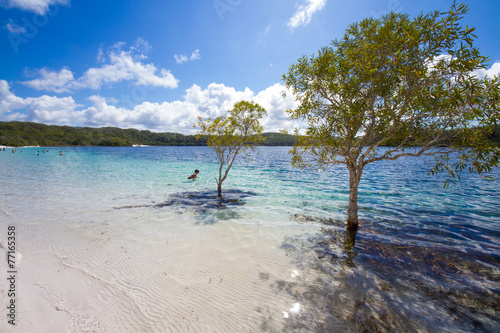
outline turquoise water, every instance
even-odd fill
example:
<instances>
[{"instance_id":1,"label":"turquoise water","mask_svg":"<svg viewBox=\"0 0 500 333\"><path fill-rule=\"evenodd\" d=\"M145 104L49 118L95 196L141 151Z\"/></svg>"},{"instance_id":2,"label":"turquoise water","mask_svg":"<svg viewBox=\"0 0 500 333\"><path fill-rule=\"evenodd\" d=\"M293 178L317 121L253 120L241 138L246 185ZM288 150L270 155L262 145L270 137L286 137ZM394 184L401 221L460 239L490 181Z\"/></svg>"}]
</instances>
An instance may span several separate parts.
<instances>
[{"instance_id":1,"label":"turquoise water","mask_svg":"<svg viewBox=\"0 0 500 333\"><path fill-rule=\"evenodd\" d=\"M477 331L494 332L500 330L500 188L498 181L488 182L475 175L463 175L461 182L443 189L444 175L428 176L429 161L421 159L403 159L366 166L359 190L359 214L361 225L352 251L344 249L344 239L348 194L348 172L341 166L326 170L301 170L291 167L287 147L261 147L247 158L239 156L222 187L228 203L220 205L216 199L215 177L218 167L215 154L206 147L146 147L90 148L62 148L64 155L59 156L59 147L37 155L43 148L19 148L17 153L0 152L1 239L5 237L8 223L18 225L23 253L41 254L55 257L52 264L74 269L76 278L92 277L104 285L102 302L112 295L134 294L128 302L121 298L113 311L135 317L129 327L116 328L116 324L93 309L85 309L86 299L77 301L42 278L37 284L66 300L70 328L109 331L227 331L230 327L255 331L419 331L444 332ZM190 326L185 326L188 314L152 315L165 309L188 307L205 303L215 304L215 309L200 308L198 319L190 316ZM200 283L210 283L232 272L235 286L219 293L204 294ZM126 266L122 259L113 261L114 254L124 248L134 249L133 264ZM177 245L171 258L154 254L164 250L166 240ZM167 285L146 272L157 270L174 279ZM189 302L181 297L187 288L193 291L199 282L201 291ZM185 266L206 264L206 276ZM186 180L195 168L202 171L196 181ZM240 306L226 308L229 295ZM255 274L250 271L261 264L268 268ZM25 271L26 284L37 282ZM157 299L151 289L160 290L164 297ZM239 278L249 282L238 291ZM500 172L497 168L492 175L500 180ZM137 281L129 280L137 268ZM47 304L55 303L44 296ZM146 282L138 282L146 274Z\"/></svg>"}]
</instances>

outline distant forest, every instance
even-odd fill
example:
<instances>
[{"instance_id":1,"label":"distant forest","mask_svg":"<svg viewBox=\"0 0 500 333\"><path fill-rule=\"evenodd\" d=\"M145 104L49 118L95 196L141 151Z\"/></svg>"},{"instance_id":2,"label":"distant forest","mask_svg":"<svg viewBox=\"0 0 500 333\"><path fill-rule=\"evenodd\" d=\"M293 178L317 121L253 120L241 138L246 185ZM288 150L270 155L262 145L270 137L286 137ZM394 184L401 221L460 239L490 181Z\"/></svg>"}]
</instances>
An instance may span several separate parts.
<instances>
[{"instance_id":1,"label":"distant forest","mask_svg":"<svg viewBox=\"0 0 500 333\"><path fill-rule=\"evenodd\" d=\"M0 122L0 145L17 147L24 146L37 146L50 147L73 146L125 146L140 145L163 146L207 146L206 138L202 137L197 141L196 135L185 135L177 133L157 133L146 130L127 129L123 129L112 127L96 128L49 125L29 122ZM266 139L259 145L270 146L291 146L297 141L296 137L292 135L286 135L278 133L264 133L263 135Z\"/></svg>"},{"instance_id":2,"label":"distant forest","mask_svg":"<svg viewBox=\"0 0 500 333\"><path fill-rule=\"evenodd\" d=\"M185 135L178 133L158 133L145 130L127 129L123 129L112 127L96 128L47 125L29 122L0 122L0 145L11 146L15 147L26 146L61 147L59 146L126 146L139 145L162 146L207 146L206 137L201 137L198 141L195 135ZM286 135L279 133L264 133L265 140L258 145L267 146L291 146L298 140L294 135ZM489 134L492 143L496 146L500 146L500 126L496 126L493 132ZM390 142L389 145L399 145L396 139L394 142Z\"/></svg>"}]
</instances>

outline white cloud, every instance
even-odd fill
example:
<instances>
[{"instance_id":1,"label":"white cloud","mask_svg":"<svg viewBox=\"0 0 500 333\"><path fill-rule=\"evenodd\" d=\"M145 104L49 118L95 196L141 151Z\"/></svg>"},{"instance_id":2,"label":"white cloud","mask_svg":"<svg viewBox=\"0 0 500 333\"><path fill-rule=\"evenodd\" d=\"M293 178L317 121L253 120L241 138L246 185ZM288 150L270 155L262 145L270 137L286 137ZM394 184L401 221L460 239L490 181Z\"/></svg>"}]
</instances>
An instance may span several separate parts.
<instances>
[{"instance_id":1,"label":"white cloud","mask_svg":"<svg viewBox=\"0 0 500 333\"><path fill-rule=\"evenodd\" d=\"M94 103L94 105L80 112L80 121L87 125L100 126L121 126L119 124L123 124L127 118L127 114L129 111L123 108L118 108L112 105L107 104L106 99L100 96L94 95L96 96L90 96L88 99Z\"/></svg>"},{"instance_id":2,"label":"white cloud","mask_svg":"<svg viewBox=\"0 0 500 333\"><path fill-rule=\"evenodd\" d=\"M19 35L26 33L26 28L25 28L22 26L15 24L10 18L8 23L3 27L6 29L11 33Z\"/></svg>"},{"instance_id":3,"label":"white cloud","mask_svg":"<svg viewBox=\"0 0 500 333\"><path fill-rule=\"evenodd\" d=\"M160 75L156 75L157 69L153 64L145 64L135 60L130 52L120 51L122 52L109 54L110 63L98 68L91 68L86 71L83 76L73 83L73 88L83 88L100 89L102 86L122 81L133 81L135 85L148 85L169 88L176 88L178 85L178 81L167 69L160 69Z\"/></svg>"},{"instance_id":4,"label":"white cloud","mask_svg":"<svg viewBox=\"0 0 500 333\"><path fill-rule=\"evenodd\" d=\"M99 47L97 56L96 57L96 62L99 63L104 63L105 61L105 57L104 52L102 48L103 47Z\"/></svg>"},{"instance_id":5,"label":"white cloud","mask_svg":"<svg viewBox=\"0 0 500 333\"><path fill-rule=\"evenodd\" d=\"M197 121L197 117L216 117L228 110L238 101L242 99L251 100L255 95L248 87L243 91L237 91L233 88L220 84L212 83L205 90L195 84L186 90L183 100L170 102L154 103L146 101L130 109L126 108L120 108L108 104L104 98L95 95L90 98L95 104L83 111L81 121L87 126L115 126L127 128L147 129L155 131L176 132L188 134L197 131L192 127Z\"/></svg>"},{"instance_id":6,"label":"white cloud","mask_svg":"<svg viewBox=\"0 0 500 333\"><path fill-rule=\"evenodd\" d=\"M148 58L144 55L153 47L144 38L140 37L139 37L132 46L131 45L130 51L141 56L139 57L142 59ZM124 45L126 43L123 43L123 47Z\"/></svg>"},{"instance_id":7,"label":"white cloud","mask_svg":"<svg viewBox=\"0 0 500 333\"><path fill-rule=\"evenodd\" d=\"M199 85L194 85L187 89L185 94L181 100L169 102L157 103L146 101L132 107L117 107L115 98L106 98L96 95L88 97L91 106L83 107L77 104L72 97L58 97L44 95L40 97L23 99L12 93L6 81L0 79L0 120L19 120L53 124L67 124L98 127L109 126L128 128L145 129L161 132L175 132L187 134L193 134L197 131L192 127L197 121L197 117L216 117L231 109L235 103L241 100L254 101L264 107L268 113L268 117L263 120L263 125L266 131L277 131L283 128L292 129L296 122L289 119L285 112L287 109L295 107L296 103L293 97L282 99L283 85L276 84L256 94L248 88L239 91L232 87L228 87L223 84L212 83L203 90ZM12 113L25 108L25 113Z\"/></svg>"},{"instance_id":8,"label":"white cloud","mask_svg":"<svg viewBox=\"0 0 500 333\"><path fill-rule=\"evenodd\" d=\"M24 84L38 90L46 90L55 92L60 93L69 91L73 81L74 81L73 73L69 69L65 68L58 72L53 71L43 68L38 71L40 78L25 82Z\"/></svg>"},{"instance_id":9,"label":"white cloud","mask_svg":"<svg viewBox=\"0 0 500 333\"><path fill-rule=\"evenodd\" d=\"M482 68L474 70L470 74L480 79L483 79L487 77L492 79L495 75L496 76L500 75L500 62L496 62L488 69ZM449 55L439 55L427 62L427 66L432 70L440 61L450 62L454 58ZM453 78L450 80L455 81L456 78Z\"/></svg>"},{"instance_id":10,"label":"white cloud","mask_svg":"<svg viewBox=\"0 0 500 333\"><path fill-rule=\"evenodd\" d=\"M196 49L191 55L190 57L189 57L185 55L179 55L175 54L174 57L177 63L180 64L184 63L184 62L197 60L201 59L200 53L199 49Z\"/></svg>"},{"instance_id":11,"label":"white cloud","mask_svg":"<svg viewBox=\"0 0 500 333\"><path fill-rule=\"evenodd\" d=\"M43 68L39 72L40 78L23 82L26 85L39 90L45 90L60 93L80 89L88 88L96 90L103 86L108 85L122 81L132 81L134 85L145 85L169 88L176 88L178 85L178 80L167 70L162 68L157 75L158 68L153 64L146 64L141 61L147 58L145 54L150 47L148 43L140 38L127 50L121 50L125 43L116 43L108 52L107 57L108 63L104 64L100 67L90 68L79 79L74 79L73 74L69 69L65 68L58 72ZM106 61L102 49L99 49L97 59L101 63Z\"/></svg>"},{"instance_id":12,"label":"white cloud","mask_svg":"<svg viewBox=\"0 0 500 333\"><path fill-rule=\"evenodd\" d=\"M310 23L312 16L318 11L322 10L326 4L326 0L306 0L307 4L298 6L296 11L293 16L289 20L288 25L292 30L302 25L306 25Z\"/></svg>"},{"instance_id":13,"label":"white cloud","mask_svg":"<svg viewBox=\"0 0 500 333\"><path fill-rule=\"evenodd\" d=\"M32 98L28 110L28 115L27 120L29 121L46 123L51 124L68 124L75 120L77 114L74 112L77 106L78 106L72 97L67 97L59 98L59 97L43 95L43 96L36 98Z\"/></svg>"},{"instance_id":14,"label":"white cloud","mask_svg":"<svg viewBox=\"0 0 500 333\"><path fill-rule=\"evenodd\" d=\"M187 56L183 55L179 55L175 54L174 57L177 63L180 64L181 64L188 61L190 59Z\"/></svg>"},{"instance_id":15,"label":"white cloud","mask_svg":"<svg viewBox=\"0 0 500 333\"><path fill-rule=\"evenodd\" d=\"M33 12L40 15L45 15L49 9L49 6L54 5L62 5L64 6L69 5L70 1L68 0L4 0L0 1L0 5L6 8L16 8L27 11Z\"/></svg>"},{"instance_id":16,"label":"white cloud","mask_svg":"<svg viewBox=\"0 0 500 333\"><path fill-rule=\"evenodd\" d=\"M72 97L66 97L60 98L53 96L44 95L39 97L34 98L30 97L26 98L22 98L17 96L11 92L9 84L4 80L0 80L0 119L6 121L17 120L39 122L51 124L62 124L69 123L75 120L77 115L75 111L78 106ZM28 113L15 113L13 111L26 109Z\"/></svg>"},{"instance_id":17,"label":"white cloud","mask_svg":"<svg viewBox=\"0 0 500 333\"><path fill-rule=\"evenodd\" d=\"M479 69L474 71L474 75L475 74L480 78L486 78L484 77L492 78L495 76L496 76L500 75L500 62L495 62L490 69Z\"/></svg>"},{"instance_id":18,"label":"white cloud","mask_svg":"<svg viewBox=\"0 0 500 333\"><path fill-rule=\"evenodd\" d=\"M201 58L199 49L196 49L191 55L190 59L191 61L196 60L202 59Z\"/></svg>"},{"instance_id":19,"label":"white cloud","mask_svg":"<svg viewBox=\"0 0 500 333\"><path fill-rule=\"evenodd\" d=\"M30 103L29 99L24 99L20 97L16 96L10 90L10 86L6 80L0 80L0 116L5 120L16 120L20 118L12 114L12 110L13 111L27 107Z\"/></svg>"},{"instance_id":20,"label":"white cloud","mask_svg":"<svg viewBox=\"0 0 500 333\"><path fill-rule=\"evenodd\" d=\"M298 105L293 96L292 91L287 91L287 96L290 96L283 99L282 94L285 89L281 84L275 84L260 92L255 96L254 101L266 109L268 114L267 118L263 120L262 124L266 131L277 132L283 129L291 130L299 123L291 119L286 112L287 110L296 108Z\"/></svg>"},{"instance_id":21,"label":"white cloud","mask_svg":"<svg viewBox=\"0 0 500 333\"><path fill-rule=\"evenodd\" d=\"M250 100L254 97L254 93L248 88L243 91L237 91L232 87L227 87L223 84L212 83L203 91L199 86L195 85L186 90L186 94L184 97L186 102L196 106L198 111L199 115L205 118L208 117L216 117L221 115L226 111L232 108L235 103L241 100Z\"/></svg>"}]
</instances>

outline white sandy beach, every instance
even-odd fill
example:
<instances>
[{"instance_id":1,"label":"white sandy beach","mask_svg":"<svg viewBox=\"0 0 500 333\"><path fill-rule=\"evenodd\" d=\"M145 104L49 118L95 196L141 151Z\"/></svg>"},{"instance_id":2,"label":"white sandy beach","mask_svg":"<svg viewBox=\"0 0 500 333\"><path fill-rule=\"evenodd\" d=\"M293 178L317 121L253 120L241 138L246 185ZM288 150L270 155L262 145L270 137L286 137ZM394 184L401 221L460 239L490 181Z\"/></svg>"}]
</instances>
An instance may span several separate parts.
<instances>
[{"instance_id":1,"label":"white sandy beach","mask_svg":"<svg viewBox=\"0 0 500 333\"><path fill-rule=\"evenodd\" d=\"M5 320L0 321L1 332L243 332L275 331L282 331L286 323L300 308L293 296L278 288L278 281L292 281L301 278L297 269L279 246L281 235L278 228L263 231L264 226L223 223L194 227L192 218L178 215L153 212L148 208L108 211L105 215L106 222L90 224L83 222L90 216L63 218L68 229L56 222L48 228L45 221L33 221L26 227L11 218L9 225L17 225L18 261L16 281L16 326L8 325ZM6 251L5 236L2 232L2 252ZM0 315L5 318L8 310L3 306ZM2 305L7 303L6 293L2 292ZM1 287L4 292L7 287L4 278ZM2 271L7 271L3 261ZM65 215L61 212L55 218Z\"/></svg>"}]
</instances>

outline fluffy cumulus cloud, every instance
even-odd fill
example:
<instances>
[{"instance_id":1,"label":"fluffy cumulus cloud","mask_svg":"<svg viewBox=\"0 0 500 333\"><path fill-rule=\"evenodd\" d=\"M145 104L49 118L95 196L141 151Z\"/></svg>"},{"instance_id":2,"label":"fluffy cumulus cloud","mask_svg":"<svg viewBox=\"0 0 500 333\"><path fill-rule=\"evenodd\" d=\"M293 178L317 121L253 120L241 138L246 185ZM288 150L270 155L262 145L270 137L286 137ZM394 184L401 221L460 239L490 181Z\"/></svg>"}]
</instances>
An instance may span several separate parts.
<instances>
[{"instance_id":1,"label":"fluffy cumulus cloud","mask_svg":"<svg viewBox=\"0 0 500 333\"><path fill-rule=\"evenodd\" d=\"M25 108L30 105L30 100L19 97L14 94L10 91L10 86L6 80L0 80L0 114L1 120L4 120L8 121L13 120L20 120L24 117L20 114L12 113L14 111Z\"/></svg>"},{"instance_id":2,"label":"fluffy cumulus cloud","mask_svg":"<svg viewBox=\"0 0 500 333\"><path fill-rule=\"evenodd\" d=\"M0 80L0 120L15 120L32 121L51 124L65 124L96 127L111 126L126 128L146 129L161 132L175 132L187 134L192 134L197 131L192 127L197 121L197 117L217 117L233 107L234 103L245 100L257 102L267 110L268 116L263 121L263 125L266 131L277 131L284 128L291 129L296 124L288 118L285 111L296 106L293 97L282 98L283 86L276 84L256 94L248 88L240 91L222 84L213 83L202 89L199 85L194 85L187 89L182 99L170 102L156 103L146 101L132 107L118 107L115 100L96 95L88 97L90 106L84 107L76 103L72 97L58 97L45 95L34 98L20 98L10 91L10 86L6 81Z\"/></svg>"},{"instance_id":3,"label":"fluffy cumulus cloud","mask_svg":"<svg viewBox=\"0 0 500 333\"><path fill-rule=\"evenodd\" d=\"M206 89L202 90L200 86L194 85L190 88L186 90L185 102L196 106L199 115L205 118L210 117L216 117L221 115L231 108L237 102L241 100L253 100L254 94L248 87L243 91L237 91L232 87L227 87L223 84L211 83Z\"/></svg>"},{"instance_id":4,"label":"fluffy cumulus cloud","mask_svg":"<svg viewBox=\"0 0 500 333\"><path fill-rule=\"evenodd\" d=\"M76 119L77 113L74 112L79 106L72 97L65 97L61 98L53 96L44 95L39 97L31 98L33 97L23 98L19 97L10 91L10 86L6 80L0 80L0 120L5 121L10 121L14 120L39 122L43 123L52 124L70 123Z\"/></svg>"},{"instance_id":5,"label":"fluffy cumulus cloud","mask_svg":"<svg viewBox=\"0 0 500 333\"><path fill-rule=\"evenodd\" d=\"M294 124L288 118L285 113L287 109L295 106L295 102L292 98L282 99L283 86L277 84L255 95L248 87L242 91L238 91L232 87L228 87L223 84L212 83L204 89L196 84L187 89L182 101L178 101L158 103L144 102L130 109L124 108L118 108L108 103L104 98L97 96L92 96L93 105L80 113L82 123L88 126L117 126L121 127L176 132L188 134L197 131L192 127L197 121L198 115L204 118L220 116L233 107L234 103L243 100L255 101L268 110L268 117L262 121L266 131L277 131L286 127L290 129Z\"/></svg>"},{"instance_id":6,"label":"fluffy cumulus cloud","mask_svg":"<svg viewBox=\"0 0 500 333\"><path fill-rule=\"evenodd\" d=\"M59 93L66 92L70 91L71 86L73 85L74 79L73 73L68 69L64 68L58 72L49 70L45 68L38 71L39 78L29 81L24 82L24 84L38 90L44 90L51 91Z\"/></svg>"},{"instance_id":7,"label":"fluffy cumulus cloud","mask_svg":"<svg viewBox=\"0 0 500 333\"><path fill-rule=\"evenodd\" d=\"M78 106L72 97L65 97L61 98L57 97L44 95L40 97L30 99L30 104L28 108L27 120L29 121L46 123L51 124L61 124L59 123L67 124L72 122L75 118L75 110Z\"/></svg>"},{"instance_id":8,"label":"fluffy cumulus cloud","mask_svg":"<svg viewBox=\"0 0 500 333\"><path fill-rule=\"evenodd\" d=\"M0 6L7 8L15 8L35 13L41 15L45 15L49 9L49 6L54 5L61 5L65 6L69 5L70 1L68 0L0 0Z\"/></svg>"},{"instance_id":9,"label":"fluffy cumulus cloud","mask_svg":"<svg viewBox=\"0 0 500 333\"><path fill-rule=\"evenodd\" d=\"M288 26L289 28L294 29L300 26L309 24L313 15L317 12L323 9L326 4L326 0L307 0L307 3L302 5L298 5L296 11L293 16L289 19Z\"/></svg>"},{"instance_id":10,"label":"fluffy cumulus cloud","mask_svg":"<svg viewBox=\"0 0 500 333\"><path fill-rule=\"evenodd\" d=\"M123 50L124 43L117 43L108 51L105 57L103 50L99 50L98 57L98 62L103 63L102 66L88 69L80 78L75 79L73 72L67 68L57 71L43 68L38 71L39 78L22 82L26 85L38 90L44 90L59 93L72 91L80 89L92 89L96 90L111 84L123 81L129 81L136 85L143 85L170 88L176 88L178 85L178 80L167 70L163 68L159 70L154 64L147 64L142 62L148 57L145 54L149 48L149 44L142 39L138 39L129 49Z\"/></svg>"},{"instance_id":11,"label":"fluffy cumulus cloud","mask_svg":"<svg viewBox=\"0 0 500 333\"><path fill-rule=\"evenodd\" d=\"M125 124L127 121L129 110L111 105L109 105L106 99L97 95L89 96L88 100L94 104L78 113L79 119L84 125L97 126L119 126Z\"/></svg>"},{"instance_id":12,"label":"fluffy cumulus cloud","mask_svg":"<svg viewBox=\"0 0 500 333\"><path fill-rule=\"evenodd\" d=\"M266 131L277 132L283 129L291 130L298 125L298 121L291 120L286 111L298 107L297 103L293 97L291 91L286 91L288 98L283 98L282 94L285 89L281 84L276 84L260 92L255 96L254 101L258 103L267 110L268 116L263 121L263 126Z\"/></svg>"},{"instance_id":13,"label":"fluffy cumulus cloud","mask_svg":"<svg viewBox=\"0 0 500 333\"><path fill-rule=\"evenodd\" d=\"M161 69L156 76L157 68L152 64L144 64L139 61L134 60L132 56L128 52L122 51L119 53L111 53L109 56L110 63L98 68L91 68L87 70L83 76L73 83L74 88L83 88L100 89L102 86L122 81L132 81L136 85L148 85L169 88L176 88L178 85L178 81L167 69Z\"/></svg>"}]
</instances>

